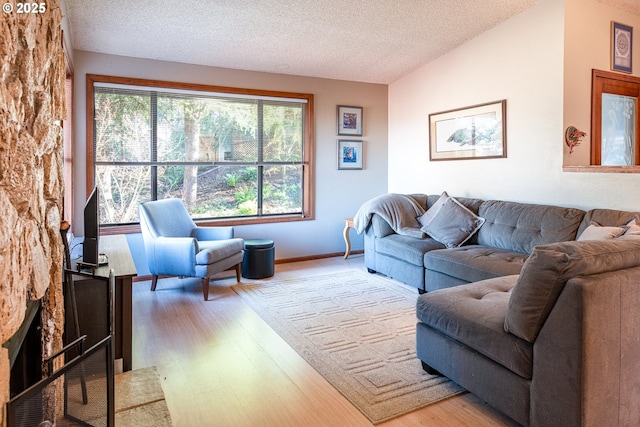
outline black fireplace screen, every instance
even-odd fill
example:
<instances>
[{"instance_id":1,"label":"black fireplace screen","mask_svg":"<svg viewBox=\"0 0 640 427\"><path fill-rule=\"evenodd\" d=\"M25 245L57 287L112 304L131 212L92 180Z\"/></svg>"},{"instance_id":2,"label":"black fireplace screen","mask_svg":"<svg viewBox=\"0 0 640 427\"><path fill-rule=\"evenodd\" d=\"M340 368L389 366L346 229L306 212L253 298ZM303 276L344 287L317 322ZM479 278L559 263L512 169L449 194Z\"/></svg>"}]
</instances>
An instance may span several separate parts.
<instances>
[{"instance_id":1,"label":"black fireplace screen","mask_svg":"<svg viewBox=\"0 0 640 427\"><path fill-rule=\"evenodd\" d=\"M111 337L110 335L90 349L68 362L52 375L42 380L10 400L7 406L7 419L9 427L60 426L83 426L108 427L114 425L114 411L112 407L114 400ZM61 413L51 401L54 394L52 388L63 387L63 409Z\"/></svg>"},{"instance_id":2,"label":"black fireplace screen","mask_svg":"<svg viewBox=\"0 0 640 427\"><path fill-rule=\"evenodd\" d=\"M72 304L65 304L72 313L75 327L67 328L66 336L74 336L75 340L48 359L48 376L12 398L7 404L7 427L87 426L110 427L115 425L114 394L114 375L112 339L112 317L114 277L101 278L85 273L67 271L65 277L67 290L65 300L72 299ZM98 291L93 294L92 305L102 308L95 313L105 312L103 316L99 315L91 323L102 323L99 318L104 317L105 327L102 331L102 338L79 336L83 329L77 322L77 309L75 301L74 277L96 279L91 286ZM53 361L64 355L66 364L53 373ZM92 346L86 352L84 348L87 342Z\"/></svg>"}]
</instances>

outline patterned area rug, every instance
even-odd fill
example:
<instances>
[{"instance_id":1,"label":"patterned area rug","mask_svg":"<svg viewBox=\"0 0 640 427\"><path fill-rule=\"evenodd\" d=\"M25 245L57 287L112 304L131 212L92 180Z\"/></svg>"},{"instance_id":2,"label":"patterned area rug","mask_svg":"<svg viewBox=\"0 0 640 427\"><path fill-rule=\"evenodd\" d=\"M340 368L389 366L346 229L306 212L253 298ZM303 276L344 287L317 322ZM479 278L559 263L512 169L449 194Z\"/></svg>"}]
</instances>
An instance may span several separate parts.
<instances>
[{"instance_id":1,"label":"patterned area rug","mask_svg":"<svg viewBox=\"0 0 640 427\"><path fill-rule=\"evenodd\" d=\"M115 376L115 425L121 427L139 427L143 426L164 427L172 427L172 420L166 402L159 375L155 366L124 372Z\"/></svg>"},{"instance_id":2,"label":"patterned area rug","mask_svg":"<svg viewBox=\"0 0 640 427\"><path fill-rule=\"evenodd\" d=\"M358 271L348 271L343 273L260 284L241 284L233 286L234 291L254 309L279 335L375 424L391 419L464 391L461 387L443 377L435 377L424 372L415 353L415 310L417 291L406 288L386 278Z\"/></svg>"}]
</instances>

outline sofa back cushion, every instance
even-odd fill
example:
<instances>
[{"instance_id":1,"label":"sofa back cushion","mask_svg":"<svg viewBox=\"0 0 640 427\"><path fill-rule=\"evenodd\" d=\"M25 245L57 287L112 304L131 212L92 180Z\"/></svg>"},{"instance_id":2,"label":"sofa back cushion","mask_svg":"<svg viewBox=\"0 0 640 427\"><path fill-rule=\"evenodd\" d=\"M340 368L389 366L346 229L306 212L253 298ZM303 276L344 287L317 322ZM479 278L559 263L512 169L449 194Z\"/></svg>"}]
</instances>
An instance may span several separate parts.
<instances>
[{"instance_id":1,"label":"sofa back cushion","mask_svg":"<svg viewBox=\"0 0 640 427\"><path fill-rule=\"evenodd\" d=\"M594 209L586 212L577 232L577 237L579 237L587 227L593 223L596 223L602 226L612 226L617 227L626 225L630 221L635 218L640 218L640 213L635 212L605 209Z\"/></svg>"},{"instance_id":2,"label":"sofa back cushion","mask_svg":"<svg viewBox=\"0 0 640 427\"><path fill-rule=\"evenodd\" d=\"M408 196L414 199L422 208L426 210L428 209L427 204L428 195L421 193L411 193L413 194L408 194Z\"/></svg>"},{"instance_id":3,"label":"sofa back cushion","mask_svg":"<svg viewBox=\"0 0 640 427\"><path fill-rule=\"evenodd\" d=\"M552 309L566 282L573 277L590 275L640 266L640 240L609 240L607 241L576 241L537 246L524 264L517 283L512 292L509 302L505 319L505 330L523 339L533 343Z\"/></svg>"},{"instance_id":4,"label":"sofa back cushion","mask_svg":"<svg viewBox=\"0 0 640 427\"><path fill-rule=\"evenodd\" d=\"M455 197L455 199L472 212L477 215L480 207L484 202L484 200L475 198L459 197ZM426 208L428 209L432 207L440 198L443 194L439 194L435 195L428 195L426 202Z\"/></svg>"},{"instance_id":5,"label":"sofa back cushion","mask_svg":"<svg viewBox=\"0 0 640 427\"><path fill-rule=\"evenodd\" d=\"M508 250L529 254L535 246L576 239L576 234L585 212L579 209L504 201L490 200L483 203L479 208L478 215L485 218L485 222L478 232L478 244Z\"/></svg>"}]
</instances>

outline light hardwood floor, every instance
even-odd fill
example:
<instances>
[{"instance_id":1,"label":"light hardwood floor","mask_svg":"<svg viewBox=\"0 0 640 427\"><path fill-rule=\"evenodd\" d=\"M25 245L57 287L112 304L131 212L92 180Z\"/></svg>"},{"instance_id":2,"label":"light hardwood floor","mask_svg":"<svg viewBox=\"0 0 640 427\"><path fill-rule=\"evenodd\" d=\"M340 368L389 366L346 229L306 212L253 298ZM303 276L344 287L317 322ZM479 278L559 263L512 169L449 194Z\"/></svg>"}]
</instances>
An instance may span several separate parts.
<instances>
[{"instance_id":1,"label":"light hardwood floor","mask_svg":"<svg viewBox=\"0 0 640 427\"><path fill-rule=\"evenodd\" d=\"M199 280L185 279L160 279L156 293L149 290L149 282L134 282L133 305L133 369L155 366L159 373L174 426L259 426L263 427L346 426L373 426L370 422L285 342L230 289L236 280L230 276L212 282L208 302L203 300ZM449 426L515 426L513 422L488 406L468 392L434 404L379 425L383 427L418 426L444 427ZM354 269L364 270L363 255L352 255L347 261L339 257L311 261L277 264L275 276L260 282L318 275ZM242 282L256 282L244 278Z\"/></svg>"}]
</instances>

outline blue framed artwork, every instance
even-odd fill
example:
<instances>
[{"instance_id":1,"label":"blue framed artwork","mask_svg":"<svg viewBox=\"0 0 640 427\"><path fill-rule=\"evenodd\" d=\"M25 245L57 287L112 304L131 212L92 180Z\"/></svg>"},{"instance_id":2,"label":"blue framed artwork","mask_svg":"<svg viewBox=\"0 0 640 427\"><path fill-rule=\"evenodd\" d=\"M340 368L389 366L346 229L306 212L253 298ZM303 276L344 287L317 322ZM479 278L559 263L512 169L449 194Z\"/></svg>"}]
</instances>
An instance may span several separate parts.
<instances>
[{"instance_id":1,"label":"blue framed artwork","mask_svg":"<svg viewBox=\"0 0 640 427\"><path fill-rule=\"evenodd\" d=\"M337 135L362 136L363 132L363 108L361 107L346 106L338 105L337 108Z\"/></svg>"},{"instance_id":2,"label":"blue framed artwork","mask_svg":"<svg viewBox=\"0 0 640 427\"><path fill-rule=\"evenodd\" d=\"M363 141L347 140L337 140L337 168L340 170L346 169L357 170L363 169Z\"/></svg>"}]
</instances>

